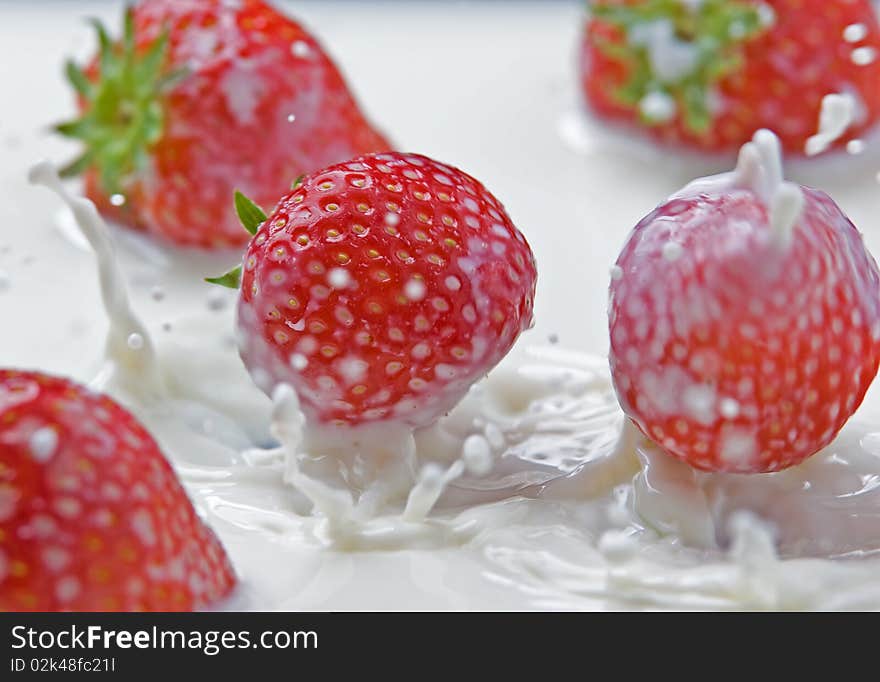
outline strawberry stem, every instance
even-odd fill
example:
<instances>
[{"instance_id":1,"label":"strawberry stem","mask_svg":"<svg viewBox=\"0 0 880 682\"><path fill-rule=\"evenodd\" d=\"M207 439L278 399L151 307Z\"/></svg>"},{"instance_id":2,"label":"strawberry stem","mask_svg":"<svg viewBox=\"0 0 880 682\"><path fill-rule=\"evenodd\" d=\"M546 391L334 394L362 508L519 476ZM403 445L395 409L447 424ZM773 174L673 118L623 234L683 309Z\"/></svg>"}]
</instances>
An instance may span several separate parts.
<instances>
[{"instance_id":1,"label":"strawberry stem","mask_svg":"<svg viewBox=\"0 0 880 682\"><path fill-rule=\"evenodd\" d=\"M107 194L122 193L132 177L145 168L150 148L161 138L164 125L164 113L161 101L163 95L183 78L186 71L176 70L166 73L168 46L168 31L164 32L145 48L137 49L133 10L129 7L125 13L122 39L116 43L112 41L105 27L97 20L91 20L96 32L99 46L97 74L91 77L70 60L65 64L65 76L84 103L82 115L77 119L54 126L57 133L81 141L85 147L84 153L64 169L64 176L76 175L92 168L96 169L102 190Z\"/></svg>"},{"instance_id":2,"label":"strawberry stem","mask_svg":"<svg viewBox=\"0 0 880 682\"><path fill-rule=\"evenodd\" d=\"M772 10L761 3L737 0L703 0L697 4L677 0L642 0L627 4L597 0L592 5L593 19L620 29L625 37L623 42L597 38L597 48L607 57L627 67L628 79L614 94L622 104L638 109L641 120L647 125L661 125L677 117L695 134L704 134L710 129L713 121L712 100L715 87L723 78L740 68L743 57L743 46L763 33L771 21Z\"/></svg>"}]
</instances>

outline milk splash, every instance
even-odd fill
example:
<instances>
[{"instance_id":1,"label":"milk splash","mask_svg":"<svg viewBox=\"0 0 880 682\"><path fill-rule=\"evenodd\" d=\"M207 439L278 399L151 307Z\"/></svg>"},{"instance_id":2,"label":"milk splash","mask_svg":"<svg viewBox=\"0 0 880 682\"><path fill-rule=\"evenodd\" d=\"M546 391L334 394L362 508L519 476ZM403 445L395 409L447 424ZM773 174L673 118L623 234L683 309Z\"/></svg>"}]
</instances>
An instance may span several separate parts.
<instances>
[{"instance_id":1,"label":"milk splash","mask_svg":"<svg viewBox=\"0 0 880 682\"><path fill-rule=\"evenodd\" d=\"M459 406L432 427L414 432L394 427L353 433L318 429L306 424L292 389L279 385L271 402L255 389L231 346L212 345L217 324L232 324L230 310L200 318L184 310L192 325L175 322L175 343L163 335L151 336L130 305L107 231L90 202L68 196L49 165L39 164L31 177L62 195L96 252L112 337L107 350L115 378L103 385L132 408L157 438L194 499L226 545L246 584L234 608L322 608L333 580L352 581L368 590L389 584L389 571L414 571L412 579L456 608L485 604L518 608L880 608L880 587L876 582L880 536L873 521L880 512L880 437L865 419L854 418L834 443L799 467L763 477L702 474L665 455L623 419L603 360L552 347L520 349L471 390ZM756 140L756 156L746 151L740 174L728 174L724 182L753 182L770 201L783 183L768 143ZM434 582L427 583L434 555L444 568ZM479 601L489 594L500 594L497 602ZM460 590L443 586L457 580Z\"/></svg>"},{"instance_id":2,"label":"milk splash","mask_svg":"<svg viewBox=\"0 0 880 682\"><path fill-rule=\"evenodd\" d=\"M414 547L439 547L464 543L474 537L476 524L451 520L429 520L428 516L448 484L463 473L465 463L458 459L446 470L435 464L425 465L407 496L406 506L400 514L382 514L378 506L388 500L387 479L374 478L356 505L350 489L336 488L319 478L308 475L301 470L301 461L314 455L308 443L306 422L300 410L296 394L290 386L281 383L273 393L272 431L281 443L286 457L284 480L305 495L313 505L313 511L321 518L315 533L324 541L336 549L352 551L404 549ZM374 464L374 458L380 449L367 447L360 451L367 456L361 459L362 466ZM392 453L400 456L400 461L392 462L389 467L404 468L414 451L405 452ZM327 441L315 435L314 428L311 437L312 447L327 447Z\"/></svg>"},{"instance_id":3,"label":"milk splash","mask_svg":"<svg viewBox=\"0 0 880 682\"><path fill-rule=\"evenodd\" d=\"M98 269L102 299L110 324L106 345L107 366L93 384L97 389L116 384L123 390L144 400L157 400L166 394L158 371L154 345L149 333L131 307L126 282L119 265L108 229L93 203L86 199L71 196L65 188L55 167L49 161L41 161L30 169L28 178L31 183L44 186L52 191L69 207L82 233L95 253Z\"/></svg>"},{"instance_id":4,"label":"milk splash","mask_svg":"<svg viewBox=\"0 0 880 682\"><path fill-rule=\"evenodd\" d=\"M746 188L751 190L762 200L769 210L771 231L775 239L783 246L789 243L794 228L801 215L805 201L801 188L796 184L784 180L781 144L777 136L769 130L763 129L756 132L752 140L741 148L735 171L694 180L672 198L690 197L703 192L722 192L737 188Z\"/></svg>"},{"instance_id":5,"label":"milk splash","mask_svg":"<svg viewBox=\"0 0 880 682\"><path fill-rule=\"evenodd\" d=\"M807 156L814 156L822 153L829 149L833 143L840 139L854 122L859 104L853 95L847 94L830 94L823 98L821 108L818 133L810 137L805 144L805 152Z\"/></svg>"}]
</instances>

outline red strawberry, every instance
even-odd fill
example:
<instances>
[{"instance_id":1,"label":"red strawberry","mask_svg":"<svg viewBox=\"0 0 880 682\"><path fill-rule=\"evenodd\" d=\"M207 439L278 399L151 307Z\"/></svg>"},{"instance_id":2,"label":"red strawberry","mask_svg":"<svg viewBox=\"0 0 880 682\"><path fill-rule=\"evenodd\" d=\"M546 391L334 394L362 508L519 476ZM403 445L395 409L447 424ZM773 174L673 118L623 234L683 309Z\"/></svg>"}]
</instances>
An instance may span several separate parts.
<instances>
[{"instance_id":1,"label":"red strawberry","mask_svg":"<svg viewBox=\"0 0 880 682\"><path fill-rule=\"evenodd\" d=\"M394 420L413 426L426 426L457 403L475 380L486 374L510 349L520 333L531 324L536 273L533 255L523 235L514 227L501 204L478 181L459 170L419 155L389 153L365 156L313 173L282 199L274 213L259 228L245 254L238 315L241 355L258 384L268 392L279 382L290 383L299 394L304 411L311 420L349 425ZM257 209L250 221L253 229L264 218Z\"/></svg>"},{"instance_id":2,"label":"red strawberry","mask_svg":"<svg viewBox=\"0 0 880 682\"><path fill-rule=\"evenodd\" d=\"M100 25L101 53L85 73L68 63L68 77L79 92L82 117L57 129L84 142L86 153L67 169L69 173L85 172L87 194L110 216L185 246L220 247L244 243L243 235L226 200L238 186L260 201L273 202L298 175L363 153L388 149L389 145L364 119L338 71L319 43L298 24L259 0L144 0L126 15L124 39L114 46Z\"/></svg>"},{"instance_id":3,"label":"red strawberry","mask_svg":"<svg viewBox=\"0 0 880 682\"><path fill-rule=\"evenodd\" d=\"M880 27L870 0L703 0L695 3L678 0L595 0L584 36L581 65L583 87L590 106L602 117L643 126L659 141L689 145L708 151L733 150L749 140L756 130L769 127L778 134L787 153L804 154L806 141L817 131L823 97L837 93L855 97L856 118L838 144L857 138L880 119Z\"/></svg>"},{"instance_id":4,"label":"red strawberry","mask_svg":"<svg viewBox=\"0 0 880 682\"><path fill-rule=\"evenodd\" d=\"M644 218L632 232L612 273L610 308L611 367L617 393L624 410L643 432L675 456L700 469L743 473L776 471L796 464L830 443L861 402L880 362L880 274L855 227L825 193L782 182L777 139L765 130L743 149L738 172L697 182Z\"/></svg>"},{"instance_id":5,"label":"red strawberry","mask_svg":"<svg viewBox=\"0 0 880 682\"><path fill-rule=\"evenodd\" d=\"M177 478L148 432L125 410L109 398L62 379L31 372L0 370L0 611L73 611L190 610L209 605L228 594L235 582L233 570L219 541L198 517Z\"/></svg>"}]
</instances>

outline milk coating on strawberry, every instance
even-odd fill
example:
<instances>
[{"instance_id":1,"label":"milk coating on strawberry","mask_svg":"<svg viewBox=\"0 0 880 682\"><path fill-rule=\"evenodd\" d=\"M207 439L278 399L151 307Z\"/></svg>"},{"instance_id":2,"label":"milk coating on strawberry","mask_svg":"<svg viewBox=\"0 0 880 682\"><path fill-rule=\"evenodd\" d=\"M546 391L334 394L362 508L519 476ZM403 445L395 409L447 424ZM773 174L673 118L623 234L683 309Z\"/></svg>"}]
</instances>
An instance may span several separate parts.
<instances>
[{"instance_id":1,"label":"milk coating on strawberry","mask_svg":"<svg viewBox=\"0 0 880 682\"><path fill-rule=\"evenodd\" d=\"M782 181L779 140L766 130L742 149L738 171L695 182L652 212L633 229L612 272L609 313L611 342L610 365L620 405L640 430L671 454L702 470L747 473L778 471L796 464L828 445L862 401L880 363L880 274L858 231L831 198L822 192Z\"/></svg>"},{"instance_id":2,"label":"milk coating on strawberry","mask_svg":"<svg viewBox=\"0 0 880 682\"><path fill-rule=\"evenodd\" d=\"M68 174L84 173L87 195L110 217L184 246L221 247L243 244L245 240L228 202L235 187L257 200L271 205L299 175L360 154L390 149L390 145L364 118L336 66L316 39L295 22L260 0L141 0L126 14L124 35L114 44L99 24L100 53L84 71L69 62L67 73L78 94L81 117L57 127L60 132L83 142L84 154L66 169Z\"/></svg>"},{"instance_id":3,"label":"milk coating on strawberry","mask_svg":"<svg viewBox=\"0 0 880 682\"><path fill-rule=\"evenodd\" d=\"M531 326L536 277L534 257L523 235L515 228L500 202L475 179L455 168L416 154L389 153L363 156L310 175L284 197L256 233L244 256L238 317L240 353L259 386L269 393L279 383L289 383L298 392L304 413L314 422L353 425L392 421L415 427L428 425L456 404L474 381L486 374L511 348L521 332Z\"/></svg>"},{"instance_id":4,"label":"milk coating on strawberry","mask_svg":"<svg viewBox=\"0 0 880 682\"><path fill-rule=\"evenodd\" d=\"M208 607L229 594L237 580L224 550L212 531L200 520L180 483L152 437L134 417L111 399L64 379L33 372L0 369L0 611L180 611Z\"/></svg>"},{"instance_id":5,"label":"milk coating on strawberry","mask_svg":"<svg viewBox=\"0 0 880 682\"><path fill-rule=\"evenodd\" d=\"M695 3L678 0L594 0L584 34L581 61L582 86L590 108L601 117L641 127L657 140L713 152L738 149L761 127L776 131L786 152L796 154L813 153L805 147L820 123L823 99L830 95L852 98L853 120L835 142L838 148L868 132L880 119L880 30L874 6L869 0L703 0Z\"/></svg>"}]
</instances>

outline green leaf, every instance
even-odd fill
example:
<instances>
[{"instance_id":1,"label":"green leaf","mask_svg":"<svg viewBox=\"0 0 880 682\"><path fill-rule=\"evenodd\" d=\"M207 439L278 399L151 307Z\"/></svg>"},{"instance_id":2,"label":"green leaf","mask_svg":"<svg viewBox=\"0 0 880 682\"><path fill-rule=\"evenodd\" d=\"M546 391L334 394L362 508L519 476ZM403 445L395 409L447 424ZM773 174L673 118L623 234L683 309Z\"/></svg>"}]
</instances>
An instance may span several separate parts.
<instances>
[{"instance_id":1,"label":"green leaf","mask_svg":"<svg viewBox=\"0 0 880 682\"><path fill-rule=\"evenodd\" d=\"M168 31L163 31L147 44L138 43L134 10L130 5L125 11L122 31L117 40L110 36L102 23L95 19L90 21L96 32L99 45L99 62L94 82L70 61L66 66L67 77L80 95L87 94L85 112L80 120L60 123L55 129L61 134L81 140L85 147L84 154L67 167L67 173L72 174L90 168L95 169L102 190L107 194L121 192L147 168L154 147L164 136L166 100L165 89L173 86L190 71L168 65Z\"/></svg>"},{"instance_id":2,"label":"green leaf","mask_svg":"<svg viewBox=\"0 0 880 682\"><path fill-rule=\"evenodd\" d=\"M150 46L147 50L137 66L138 76L141 81L150 83L155 82L159 75L165 59L167 55L167 49L169 37L169 32L165 29L159 36Z\"/></svg>"},{"instance_id":3,"label":"green leaf","mask_svg":"<svg viewBox=\"0 0 880 682\"><path fill-rule=\"evenodd\" d=\"M67 60L65 64L65 73L66 77L77 93L86 98L90 98L93 91L93 85L89 80L81 69L71 60Z\"/></svg>"},{"instance_id":4,"label":"green leaf","mask_svg":"<svg viewBox=\"0 0 880 682\"><path fill-rule=\"evenodd\" d=\"M51 126L54 131L66 137L81 139L87 138L91 127L91 121L84 118L75 120L64 122Z\"/></svg>"},{"instance_id":5,"label":"green leaf","mask_svg":"<svg viewBox=\"0 0 880 682\"><path fill-rule=\"evenodd\" d=\"M303 173L302 175L298 176L291 185L291 190L296 189L303 184L303 179L304 181L305 176Z\"/></svg>"},{"instance_id":6,"label":"green leaf","mask_svg":"<svg viewBox=\"0 0 880 682\"><path fill-rule=\"evenodd\" d=\"M265 212L255 203L238 190L236 190L234 196L234 206L239 219L244 228L252 235L256 234L259 227L267 218Z\"/></svg>"},{"instance_id":7,"label":"green leaf","mask_svg":"<svg viewBox=\"0 0 880 682\"><path fill-rule=\"evenodd\" d=\"M124 51L128 54L133 54L135 45L134 24L134 8L129 4L125 9L124 15L123 42Z\"/></svg>"},{"instance_id":8,"label":"green leaf","mask_svg":"<svg viewBox=\"0 0 880 682\"><path fill-rule=\"evenodd\" d=\"M711 129L712 117L708 107L706 95L702 88L697 84L685 89L683 95L685 119L686 124L695 132L699 134L707 133Z\"/></svg>"},{"instance_id":9,"label":"green leaf","mask_svg":"<svg viewBox=\"0 0 880 682\"><path fill-rule=\"evenodd\" d=\"M95 30L98 38L99 46L101 69L105 73L112 68L113 58L113 45L108 33L100 20L93 18L88 21Z\"/></svg>"},{"instance_id":10,"label":"green leaf","mask_svg":"<svg viewBox=\"0 0 880 682\"><path fill-rule=\"evenodd\" d=\"M87 169L94 161L94 154L87 152L66 165L59 170L60 177L65 178L73 177L79 175Z\"/></svg>"},{"instance_id":11,"label":"green leaf","mask_svg":"<svg viewBox=\"0 0 880 682\"><path fill-rule=\"evenodd\" d=\"M222 286L233 289L239 289L241 280L242 268L240 265L221 276L213 278L205 278L205 281L209 283Z\"/></svg>"},{"instance_id":12,"label":"green leaf","mask_svg":"<svg viewBox=\"0 0 880 682\"><path fill-rule=\"evenodd\" d=\"M96 32L99 45L99 63L95 80L91 80L71 61L64 66L67 78L80 95L86 95L87 102L86 111L79 120L60 123L54 128L59 134L80 139L85 145L84 154L66 168L66 173L74 174L92 166L97 171L102 190L108 194L120 191L136 173L146 167L151 147L160 140L163 132L164 104L158 86L167 51L167 36L160 36L140 50L137 46L133 8L128 7L125 12L122 34L117 43L98 19L89 21Z\"/></svg>"}]
</instances>

